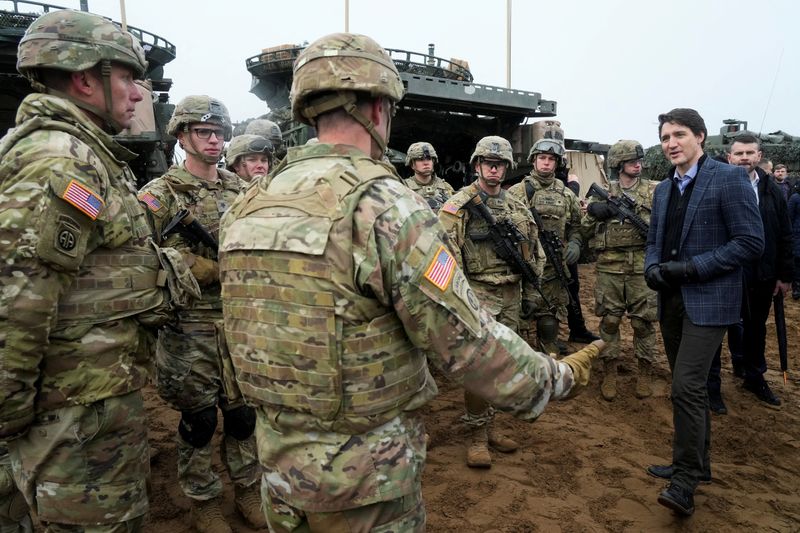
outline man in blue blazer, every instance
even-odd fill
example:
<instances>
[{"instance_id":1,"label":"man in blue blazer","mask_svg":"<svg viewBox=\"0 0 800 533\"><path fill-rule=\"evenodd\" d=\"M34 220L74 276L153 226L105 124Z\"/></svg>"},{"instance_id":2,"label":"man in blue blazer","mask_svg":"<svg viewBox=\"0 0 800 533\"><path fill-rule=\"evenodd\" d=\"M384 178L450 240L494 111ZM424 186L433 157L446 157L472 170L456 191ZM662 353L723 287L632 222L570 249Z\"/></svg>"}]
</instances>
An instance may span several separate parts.
<instances>
[{"instance_id":1,"label":"man in blue blazer","mask_svg":"<svg viewBox=\"0 0 800 533\"><path fill-rule=\"evenodd\" d=\"M659 134L663 152L674 166L655 190L646 248L645 275L648 285L659 293L659 319L666 352L672 373L672 395L674 431L672 465L651 465L647 470L649 474L670 480L670 484L659 495L658 502L687 517L694 512L694 490L699 482L710 482L710 418L706 382L711 362L728 326L739 322L742 297L742 266L759 258L764 246L763 228L754 193L744 169L720 163L706 156L703 150L707 129L702 118L695 110L679 108L659 116Z\"/></svg>"}]
</instances>

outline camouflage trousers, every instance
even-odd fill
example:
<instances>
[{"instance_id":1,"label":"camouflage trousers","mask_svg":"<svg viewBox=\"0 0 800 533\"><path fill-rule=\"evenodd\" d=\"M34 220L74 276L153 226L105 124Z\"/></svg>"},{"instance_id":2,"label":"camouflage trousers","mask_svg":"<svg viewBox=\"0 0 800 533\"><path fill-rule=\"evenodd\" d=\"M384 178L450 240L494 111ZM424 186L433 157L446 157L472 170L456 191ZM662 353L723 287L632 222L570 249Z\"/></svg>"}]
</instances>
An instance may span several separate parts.
<instances>
[{"instance_id":1,"label":"camouflage trousers","mask_svg":"<svg viewBox=\"0 0 800 533\"><path fill-rule=\"evenodd\" d=\"M633 343L635 358L652 363L655 362L656 333L655 328L655 321L657 317L657 293L647 287L643 273L613 273L598 271L595 286L595 315L602 317L600 325L600 335L607 345L602 355L603 359L612 360L619 357L620 349L620 339L619 328L622 317L627 313L634 333Z\"/></svg>"},{"instance_id":2,"label":"camouflage trousers","mask_svg":"<svg viewBox=\"0 0 800 533\"><path fill-rule=\"evenodd\" d=\"M381 533L424 533L426 526L426 516L421 488L414 492L396 499L336 512L305 512L288 505L268 489L267 474L262 477L261 491L262 505L265 509L265 514L270 531L274 533L350 533L362 532Z\"/></svg>"},{"instance_id":3,"label":"camouflage trousers","mask_svg":"<svg viewBox=\"0 0 800 533\"><path fill-rule=\"evenodd\" d=\"M14 478L31 508L48 531L113 532L140 531L148 509L146 484L149 474L149 457L145 413L140 390L122 396L109 398L88 405L68 406L38 414L26 435L8 444Z\"/></svg>"},{"instance_id":4,"label":"camouflage trousers","mask_svg":"<svg viewBox=\"0 0 800 533\"><path fill-rule=\"evenodd\" d=\"M493 285L476 281L470 280L470 284L481 305L485 309L500 323L517 332L520 326L521 298L521 286L519 282L500 285ZM492 422L494 411L488 402L472 393L464 390L465 415L461 419L469 427L479 427Z\"/></svg>"},{"instance_id":5,"label":"camouflage trousers","mask_svg":"<svg viewBox=\"0 0 800 533\"><path fill-rule=\"evenodd\" d=\"M560 323L566 321L567 315L567 309L566 307L569 302L569 297L567 289L562 286L558 279L550 279L552 275L548 275L546 270L541 287L541 292L546 298L550 306L547 305L539 292L535 293L534 300L536 304L536 310L533 317L536 319L546 316L555 316Z\"/></svg>"},{"instance_id":6,"label":"camouflage trousers","mask_svg":"<svg viewBox=\"0 0 800 533\"><path fill-rule=\"evenodd\" d=\"M221 367L214 322L183 323L178 327L164 327L159 333L156 355L157 386L160 396L176 410L193 412L206 407L219 405L223 412L230 408L222 386ZM178 480L182 490L188 497L199 500L209 500L222 494L222 481L212 467L213 440L201 448L194 448L177 434L178 462ZM250 486L258 480L260 475L255 436L239 441L225 434L221 446L221 456L233 482L241 486Z\"/></svg>"},{"instance_id":7,"label":"camouflage trousers","mask_svg":"<svg viewBox=\"0 0 800 533\"><path fill-rule=\"evenodd\" d=\"M5 442L0 441L0 533L31 533L32 525L27 504L22 493L18 490L14 481L11 466L11 460L8 454L8 450Z\"/></svg>"}]
</instances>

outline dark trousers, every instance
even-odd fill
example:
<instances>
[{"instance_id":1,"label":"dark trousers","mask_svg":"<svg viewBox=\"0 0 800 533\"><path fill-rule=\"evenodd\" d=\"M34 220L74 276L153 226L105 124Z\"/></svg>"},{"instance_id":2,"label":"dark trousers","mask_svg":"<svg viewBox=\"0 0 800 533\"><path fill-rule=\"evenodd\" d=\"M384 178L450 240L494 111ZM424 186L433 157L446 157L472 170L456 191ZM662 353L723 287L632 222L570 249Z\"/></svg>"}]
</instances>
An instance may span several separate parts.
<instances>
[{"instance_id":1,"label":"dark trousers","mask_svg":"<svg viewBox=\"0 0 800 533\"><path fill-rule=\"evenodd\" d=\"M693 492L702 473L710 471L710 441L711 425L706 382L714 355L725 334L727 326L701 326L691 323L685 310L682 295L678 292L661 292L662 305L660 325L666 351L672 374L672 395L674 432L673 441L673 471L672 482Z\"/></svg>"},{"instance_id":2,"label":"dark trousers","mask_svg":"<svg viewBox=\"0 0 800 533\"><path fill-rule=\"evenodd\" d=\"M763 375L766 371L765 347L766 337L766 324L772 305L772 296L776 283L775 279L751 283L746 289L748 308L744 315L743 321L744 329L744 358L745 380L757 384L763 383Z\"/></svg>"},{"instance_id":3,"label":"dark trousers","mask_svg":"<svg viewBox=\"0 0 800 533\"><path fill-rule=\"evenodd\" d=\"M578 269L578 263L568 265L568 269L571 279L568 288L573 304L567 306L568 316L568 325L570 332L581 333L586 329L585 320L582 314L580 299L580 287Z\"/></svg>"},{"instance_id":4,"label":"dark trousers","mask_svg":"<svg viewBox=\"0 0 800 533\"><path fill-rule=\"evenodd\" d=\"M728 345L731 356L732 364L735 368L744 367L743 323L741 322L729 326L727 330L728 340ZM721 358L722 344L720 344L715 354L707 379L707 387L710 394L715 394L719 395L721 392Z\"/></svg>"}]
</instances>

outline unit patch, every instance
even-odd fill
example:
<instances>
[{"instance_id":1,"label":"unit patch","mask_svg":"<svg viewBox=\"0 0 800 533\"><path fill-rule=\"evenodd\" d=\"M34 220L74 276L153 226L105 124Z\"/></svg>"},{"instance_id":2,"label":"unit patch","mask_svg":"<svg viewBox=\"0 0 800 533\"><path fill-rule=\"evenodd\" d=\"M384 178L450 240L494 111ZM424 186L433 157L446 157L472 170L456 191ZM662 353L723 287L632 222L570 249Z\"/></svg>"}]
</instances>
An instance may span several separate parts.
<instances>
[{"instance_id":1,"label":"unit patch","mask_svg":"<svg viewBox=\"0 0 800 533\"><path fill-rule=\"evenodd\" d=\"M447 250L444 245L441 244L435 255L433 260L428 267L424 275L425 278L442 291L446 290L450 283L456 268L456 262L453 256Z\"/></svg>"},{"instance_id":2,"label":"unit patch","mask_svg":"<svg viewBox=\"0 0 800 533\"><path fill-rule=\"evenodd\" d=\"M74 179L69 183L61 197L63 199L94 220L95 220L105 204L98 195Z\"/></svg>"},{"instance_id":3,"label":"unit patch","mask_svg":"<svg viewBox=\"0 0 800 533\"><path fill-rule=\"evenodd\" d=\"M60 252L72 257L75 257L77 253L75 249L81 235L81 229L77 222L63 215L59 217L55 234L54 248Z\"/></svg>"}]
</instances>

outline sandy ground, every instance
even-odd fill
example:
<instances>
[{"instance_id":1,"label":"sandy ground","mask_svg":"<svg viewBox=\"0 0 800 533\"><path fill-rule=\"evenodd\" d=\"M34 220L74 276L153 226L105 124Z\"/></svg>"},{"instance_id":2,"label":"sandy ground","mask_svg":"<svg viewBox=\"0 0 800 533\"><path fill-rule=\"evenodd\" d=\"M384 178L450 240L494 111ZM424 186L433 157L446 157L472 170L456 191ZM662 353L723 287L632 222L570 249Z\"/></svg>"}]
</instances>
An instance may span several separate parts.
<instances>
[{"instance_id":1,"label":"sandy ground","mask_svg":"<svg viewBox=\"0 0 800 533\"><path fill-rule=\"evenodd\" d=\"M464 430L458 420L463 410L461 389L440 379L441 393L426 409L428 428L431 438L424 480L424 493L428 516L428 532L517 532L666 531L800 531L800 414L800 362L796 348L800 339L800 302L788 299L786 311L790 352L790 380L784 387L778 368L778 358L772 318L768 325L768 381L783 403L780 409L771 409L741 388L731 372L729 355L723 351L723 392L730 414L712 417L712 484L700 486L695 497L697 509L692 518L680 519L655 501L664 483L644 473L647 464L669 462L671 456L672 412L669 397L669 373L660 338L658 344L660 355L653 398L638 400L633 396L634 376L630 326L624 322L620 394L614 402L603 401L599 391L601 372L594 373L589 388L572 401L553 403L535 424L524 423L500 413L496 423L522 444L516 454L495 454L491 470L472 470L465 466ZM151 513L146 532L175 533L189 531L189 501L176 486L176 451L173 441L178 417L148 389L148 405L151 416L150 441L159 452L153 463ZM581 266L582 300L590 328L597 330L598 319L592 315L593 289L592 265ZM224 511L235 531L249 532L233 508L233 490L229 484L225 493ZM218 460L215 468L225 476Z\"/></svg>"}]
</instances>

